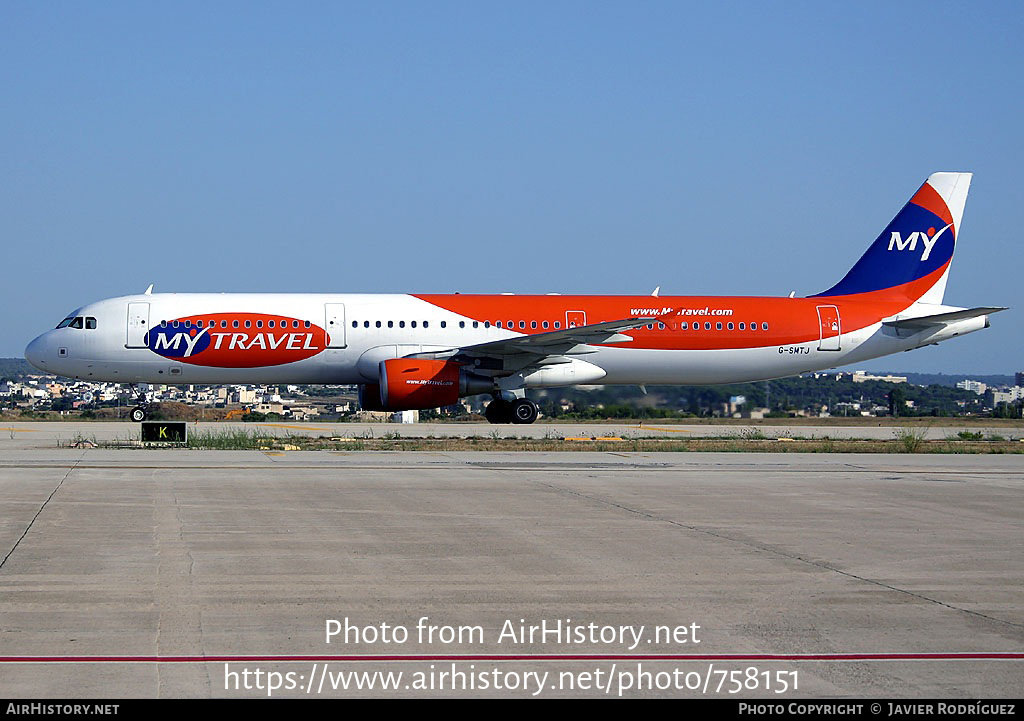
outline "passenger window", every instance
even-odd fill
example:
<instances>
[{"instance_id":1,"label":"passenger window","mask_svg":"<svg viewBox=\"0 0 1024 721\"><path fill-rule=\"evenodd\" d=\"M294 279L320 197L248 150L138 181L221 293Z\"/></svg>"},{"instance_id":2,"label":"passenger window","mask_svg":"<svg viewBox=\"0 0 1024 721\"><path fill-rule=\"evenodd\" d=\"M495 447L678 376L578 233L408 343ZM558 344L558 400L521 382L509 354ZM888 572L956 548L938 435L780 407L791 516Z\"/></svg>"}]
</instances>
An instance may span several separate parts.
<instances>
[{"instance_id":1,"label":"passenger window","mask_svg":"<svg viewBox=\"0 0 1024 721\"><path fill-rule=\"evenodd\" d=\"M465 321L460 321L459 323L459 327L461 328L465 328Z\"/></svg>"},{"instance_id":2,"label":"passenger window","mask_svg":"<svg viewBox=\"0 0 1024 721\"><path fill-rule=\"evenodd\" d=\"M405 321L403 320L401 321L399 321L399 326L400 328L404 328L405 326Z\"/></svg>"},{"instance_id":3,"label":"passenger window","mask_svg":"<svg viewBox=\"0 0 1024 721\"><path fill-rule=\"evenodd\" d=\"M491 325L489 320L484 322L484 327L486 328L490 328Z\"/></svg>"},{"instance_id":4,"label":"passenger window","mask_svg":"<svg viewBox=\"0 0 1024 721\"><path fill-rule=\"evenodd\" d=\"M554 327L555 329L559 329L560 327L560 323L561 322L557 321L554 323Z\"/></svg>"},{"instance_id":5,"label":"passenger window","mask_svg":"<svg viewBox=\"0 0 1024 721\"><path fill-rule=\"evenodd\" d=\"M719 331L723 329L723 326L721 322L717 322L716 325L716 330L720 330Z\"/></svg>"},{"instance_id":6,"label":"passenger window","mask_svg":"<svg viewBox=\"0 0 1024 721\"><path fill-rule=\"evenodd\" d=\"M394 326L394 322L390 320L387 323L388 328L393 328Z\"/></svg>"},{"instance_id":7,"label":"passenger window","mask_svg":"<svg viewBox=\"0 0 1024 721\"><path fill-rule=\"evenodd\" d=\"M429 327L429 322L427 321L423 321L422 325L425 329Z\"/></svg>"},{"instance_id":8,"label":"passenger window","mask_svg":"<svg viewBox=\"0 0 1024 721\"><path fill-rule=\"evenodd\" d=\"M412 328L416 328L417 326L417 322L415 321L411 321L411 326Z\"/></svg>"},{"instance_id":9,"label":"passenger window","mask_svg":"<svg viewBox=\"0 0 1024 721\"><path fill-rule=\"evenodd\" d=\"M472 327L474 328L478 328L479 324L478 321L473 321L472 323Z\"/></svg>"},{"instance_id":10,"label":"passenger window","mask_svg":"<svg viewBox=\"0 0 1024 721\"><path fill-rule=\"evenodd\" d=\"M768 330L769 327L767 322L762 322L762 330Z\"/></svg>"},{"instance_id":11,"label":"passenger window","mask_svg":"<svg viewBox=\"0 0 1024 721\"><path fill-rule=\"evenodd\" d=\"M369 328L370 326L370 322L368 321L364 321L364 328Z\"/></svg>"},{"instance_id":12,"label":"passenger window","mask_svg":"<svg viewBox=\"0 0 1024 721\"><path fill-rule=\"evenodd\" d=\"M519 323L519 328L521 329L525 329L526 326L525 321L520 320Z\"/></svg>"},{"instance_id":13,"label":"passenger window","mask_svg":"<svg viewBox=\"0 0 1024 721\"><path fill-rule=\"evenodd\" d=\"M382 324L381 321L377 320L375 324L377 328L381 328Z\"/></svg>"},{"instance_id":14,"label":"passenger window","mask_svg":"<svg viewBox=\"0 0 1024 721\"><path fill-rule=\"evenodd\" d=\"M739 325L739 330L745 330L745 322L740 322Z\"/></svg>"},{"instance_id":15,"label":"passenger window","mask_svg":"<svg viewBox=\"0 0 1024 721\"><path fill-rule=\"evenodd\" d=\"M681 322L680 325L680 329L683 330L687 330L688 328L688 323L686 322Z\"/></svg>"},{"instance_id":16,"label":"passenger window","mask_svg":"<svg viewBox=\"0 0 1024 721\"><path fill-rule=\"evenodd\" d=\"M256 327L258 328L262 328L263 326L263 321L261 320L257 320L256 323Z\"/></svg>"},{"instance_id":17,"label":"passenger window","mask_svg":"<svg viewBox=\"0 0 1024 721\"><path fill-rule=\"evenodd\" d=\"M352 327L354 328L358 328L358 321L353 320L352 323Z\"/></svg>"},{"instance_id":18,"label":"passenger window","mask_svg":"<svg viewBox=\"0 0 1024 721\"><path fill-rule=\"evenodd\" d=\"M307 328L307 329L311 327L311 325L310 321L306 320L308 321L304 321L304 327Z\"/></svg>"},{"instance_id":19,"label":"passenger window","mask_svg":"<svg viewBox=\"0 0 1024 721\"><path fill-rule=\"evenodd\" d=\"M246 320L244 325L245 325L246 328L251 328L252 324L251 320Z\"/></svg>"},{"instance_id":20,"label":"passenger window","mask_svg":"<svg viewBox=\"0 0 1024 721\"><path fill-rule=\"evenodd\" d=\"M446 328L446 321L441 321L440 324L440 326L442 329Z\"/></svg>"},{"instance_id":21,"label":"passenger window","mask_svg":"<svg viewBox=\"0 0 1024 721\"><path fill-rule=\"evenodd\" d=\"M503 326L503 322L499 320L495 324L497 328L502 328Z\"/></svg>"},{"instance_id":22,"label":"passenger window","mask_svg":"<svg viewBox=\"0 0 1024 721\"><path fill-rule=\"evenodd\" d=\"M544 329L548 329L549 327L549 322L547 321L543 321L542 326Z\"/></svg>"},{"instance_id":23,"label":"passenger window","mask_svg":"<svg viewBox=\"0 0 1024 721\"><path fill-rule=\"evenodd\" d=\"M220 323L220 327L223 328L227 328L227 320L221 320Z\"/></svg>"},{"instance_id":24,"label":"passenger window","mask_svg":"<svg viewBox=\"0 0 1024 721\"><path fill-rule=\"evenodd\" d=\"M269 320L268 323L268 328L275 328L275 320Z\"/></svg>"},{"instance_id":25,"label":"passenger window","mask_svg":"<svg viewBox=\"0 0 1024 721\"><path fill-rule=\"evenodd\" d=\"M734 323L730 322L727 324L727 328L730 330L734 330Z\"/></svg>"}]
</instances>

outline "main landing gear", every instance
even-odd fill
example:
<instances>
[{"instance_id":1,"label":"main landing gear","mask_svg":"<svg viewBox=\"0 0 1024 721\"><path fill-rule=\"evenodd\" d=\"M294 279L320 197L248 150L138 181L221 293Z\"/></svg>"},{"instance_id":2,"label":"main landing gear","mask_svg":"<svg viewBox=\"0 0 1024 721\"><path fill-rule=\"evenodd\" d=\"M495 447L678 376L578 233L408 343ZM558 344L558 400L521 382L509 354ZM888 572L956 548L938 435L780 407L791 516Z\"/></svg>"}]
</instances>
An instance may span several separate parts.
<instances>
[{"instance_id":1,"label":"main landing gear","mask_svg":"<svg viewBox=\"0 0 1024 721\"><path fill-rule=\"evenodd\" d=\"M134 422L141 422L145 420L147 416L149 408L148 393L140 390L136 384L129 384L130 389L137 395L137 404L130 412L130 419Z\"/></svg>"},{"instance_id":2,"label":"main landing gear","mask_svg":"<svg viewBox=\"0 0 1024 721\"><path fill-rule=\"evenodd\" d=\"M516 424L531 424L538 418L538 407L534 402L526 398L518 398L511 401L505 401L500 398L496 398L488 404L485 410L485 416L490 423L495 424L511 423Z\"/></svg>"}]
</instances>

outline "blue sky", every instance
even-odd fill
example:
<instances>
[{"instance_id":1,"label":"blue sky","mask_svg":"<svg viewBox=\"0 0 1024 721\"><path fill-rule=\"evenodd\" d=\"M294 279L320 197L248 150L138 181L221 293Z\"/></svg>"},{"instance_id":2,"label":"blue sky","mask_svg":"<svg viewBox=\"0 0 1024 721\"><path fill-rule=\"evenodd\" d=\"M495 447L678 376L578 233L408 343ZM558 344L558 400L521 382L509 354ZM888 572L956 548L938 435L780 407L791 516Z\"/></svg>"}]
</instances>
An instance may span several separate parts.
<instances>
[{"instance_id":1,"label":"blue sky","mask_svg":"<svg viewBox=\"0 0 1024 721\"><path fill-rule=\"evenodd\" d=\"M156 287L157 291L489 292L644 293L777 295L814 293L834 285L928 175L937 170L973 171L975 176L945 300L958 305L1011 305L987 331L863 367L926 372L1008 373L1024 369L1021 276L1024 257L1013 214L1021 208L1023 7L1020 3L631 2L79 3L5 3L0 10L0 170L0 224L7 270L1 287L0 356L19 356L27 342L81 303Z\"/></svg>"}]
</instances>

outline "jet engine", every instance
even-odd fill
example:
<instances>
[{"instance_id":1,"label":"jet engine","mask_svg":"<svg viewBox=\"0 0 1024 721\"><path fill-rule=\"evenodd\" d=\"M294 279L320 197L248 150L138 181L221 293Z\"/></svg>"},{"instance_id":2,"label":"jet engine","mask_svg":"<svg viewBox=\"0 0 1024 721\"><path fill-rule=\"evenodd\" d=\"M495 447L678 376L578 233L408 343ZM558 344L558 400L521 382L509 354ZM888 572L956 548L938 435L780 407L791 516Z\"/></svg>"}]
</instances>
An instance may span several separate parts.
<instances>
[{"instance_id":1,"label":"jet engine","mask_svg":"<svg viewBox=\"0 0 1024 721\"><path fill-rule=\"evenodd\" d=\"M442 360L399 358L379 362L379 383L362 386L360 390L360 402L364 410L376 410L393 411L429 409L454 404L459 397L491 392L495 386L492 379L466 370L462 364Z\"/></svg>"}]
</instances>

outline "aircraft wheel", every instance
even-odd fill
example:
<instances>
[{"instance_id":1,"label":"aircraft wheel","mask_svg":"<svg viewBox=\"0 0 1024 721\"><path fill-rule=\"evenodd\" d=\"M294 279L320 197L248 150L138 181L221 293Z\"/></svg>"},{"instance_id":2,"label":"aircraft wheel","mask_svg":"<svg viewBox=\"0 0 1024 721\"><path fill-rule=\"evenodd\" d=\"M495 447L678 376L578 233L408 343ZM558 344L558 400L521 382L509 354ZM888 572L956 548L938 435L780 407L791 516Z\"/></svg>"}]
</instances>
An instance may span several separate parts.
<instances>
[{"instance_id":1,"label":"aircraft wheel","mask_svg":"<svg viewBox=\"0 0 1024 721\"><path fill-rule=\"evenodd\" d=\"M131 410L130 416L131 420L135 422L141 422L145 420L146 416L146 410L141 407L136 407Z\"/></svg>"},{"instance_id":2,"label":"aircraft wheel","mask_svg":"<svg viewBox=\"0 0 1024 721\"><path fill-rule=\"evenodd\" d=\"M538 418L538 406L532 401L525 398L519 398L511 404L511 419L514 424L531 424Z\"/></svg>"},{"instance_id":3,"label":"aircraft wheel","mask_svg":"<svg viewBox=\"0 0 1024 721\"><path fill-rule=\"evenodd\" d=\"M512 422L510 404L502 399L495 399L488 404L485 410L485 416L488 421L493 424L499 424Z\"/></svg>"}]
</instances>

